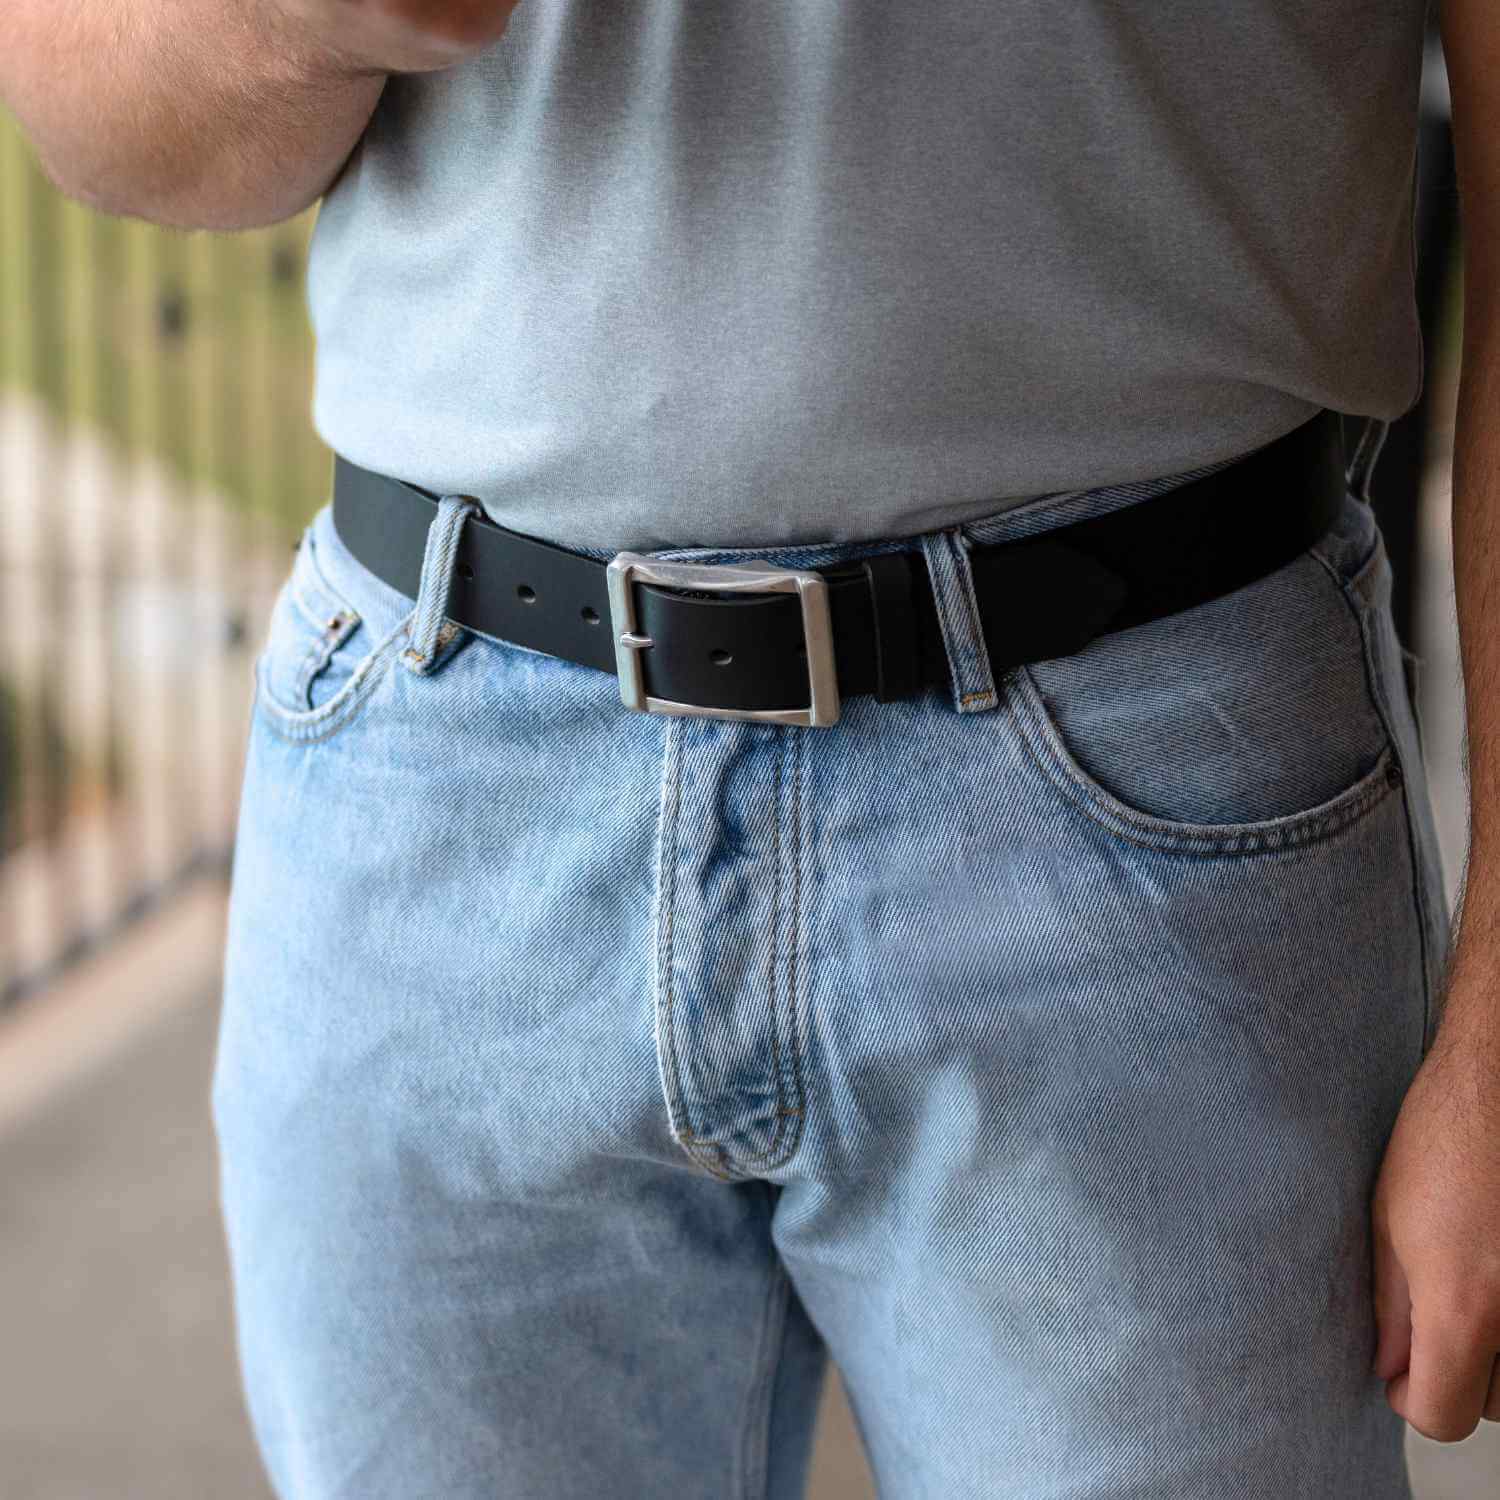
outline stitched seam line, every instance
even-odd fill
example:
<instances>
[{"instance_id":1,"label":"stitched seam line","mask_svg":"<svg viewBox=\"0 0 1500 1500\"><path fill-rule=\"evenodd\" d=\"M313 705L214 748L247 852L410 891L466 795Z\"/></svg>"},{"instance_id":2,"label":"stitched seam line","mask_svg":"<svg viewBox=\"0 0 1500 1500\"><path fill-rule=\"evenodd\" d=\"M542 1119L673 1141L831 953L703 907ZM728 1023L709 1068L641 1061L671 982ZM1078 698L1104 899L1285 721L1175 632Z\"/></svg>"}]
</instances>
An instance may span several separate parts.
<instances>
[{"instance_id":1,"label":"stitched seam line","mask_svg":"<svg viewBox=\"0 0 1500 1500\"><path fill-rule=\"evenodd\" d=\"M1346 575L1339 566L1322 551L1322 538L1305 549L1331 577L1357 615L1359 609L1348 596L1362 594L1364 583L1375 567L1380 548L1378 540L1372 542L1366 554L1350 574Z\"/></svg>"},{"instance_id":2,"label":"stitched seam line","mask_svg":"<svg viewBox=\"0 0 1500 1500\"><path fill-rule=\"evenodd\" d=\"M792 864L792 893L789 930L788 989L789 1050L791 1059L794 1107L787 1112L793 1124L782 1160L788 1159L800 1139L806 1106L803 1065L802 1013L799 1003L799 987L804 982L805 964L799 964L805 930L803 891L803 763L806 744L805 731L798 730L792 737L793 767L791 860Z\"/></svg>"},{"instance_id":3,"label":"stitched seam line","mask_svg":"<svg viewBox=\"0 0 1500 1500\"><path fill-rule=\"evenodd\" d=\"M953 615L949 588L944 577L940 576L933 590L934 601L939 615L944 651L949 660L952 688L955 694L962 694L965 690L960 661L961 653L954 644L958 633ZM940 574L947 574L947 559L943 558L938 566ZM938 545L941 549L948 544L940 539Z\"/></svg>"},{"instance_id":4,"label":"stitched seam line","mask_svg":"<svg viewBox=\"0 0 1500 1500\"><path fill-rule=\"evenodd\" d=\"M797 1106L788 1108L781 1048L777 977L782 921L782 760L789 750L793 757L793 817L795 823L797 787L800 780L800 734L788 738L785 727L778 727L783 756L777 758L773 774L772 805L775 810L772 851L773 891L771 920L772 942L769 964L769 989L773 1075L775 1080L776 1108L771 1137L764 1149L737 1157L719 1142L713 1141L727 1166L747 1176L785 1160L795 1143L795 1135L778 1157L778 1152L789 1120L801 1119L801 1089L796 1046L795 978L796 974L795 952L797 896L796 831L791 842L793 866L793 898L787 920L792 923L792 943L788 958L788 1031Z\"/></svg>"},{"instance_id":5,"label":"stitched seam line","mask_svg":"<svg viewBox=\"0 0 1500 1500\"><path fill-rule=\"evenodd\" d=\"M1382 549L1378 535L1353 573L1345 578L1336 565L1323 555L1316 545L1309 549L1334 580L1360 632L1367 687L1396 763L1401 764L1400 744L1396 733L1393 707L1388 701L1375 659L1374 605L1367 599L1362 589L1377 565ZM1430 934L1431 906L1422 876L1422 862L1416 815L1409 787L1404 787L1404 809L1414 905L1418 918L1423 990L1423 1008L1420 1057L1424 1059L1430 1047L1435 1000Z\"/></svg>"},{"instance_id":6,"label":"stitched seam line","mask_svg":"<svg viewBox=\"0 0 1500 1500\"><path fill-rule=\"evenodd\" d=\"M317 546L313 533L313 522L305 528L299 547L299 561L305 557L306 576L295 584L292 591L294 602L316 628L320 628L330 611L327 606L332 605L336 611L358 616L360 612L354 606L330 581L317 555ZM292 575L296 577L295 561Z\"/></svg>"},{"instance_id":7,"label":"stitched seam line","mask_svg":"<svg viewBox=\"0 0 1500 1500\"><path fill-rule=\"evenodd\" d=\"M955 556L955 573L968 624L969 636L966 650L977 656L977 674L989 684L963 694L962 702L995 698L995 688L988 658L987 643L984 637L968 556L960 535L961 527L949 533L951 549Z\"/></svg>"},{"instance_id":8,"label":"stitched seam line","mask_svg":"<svg viewBox=\"0 0 1500 1500\"><path fill-rule=\"evenodd\" d=\"M800 1012L798 998L801 974L798 961L803 925L802 900L802 768L808 731L794 727L782 737L792 762L789 797L790 836L785 844L790 870L790 897L786 910L787 956L785 971L786 1056L790 1066L791 1104L787 1103L780 1046L776 1049L777 1122L770 1146L751 1161L762 1168L778 1166L789 1158L799 1141L805 1106L801 1042ZM778 852L780 848L781 799L777 797ZM780 888L780 857L777 853L778 892ZM781 783L780 766L778 762L778 794Z\"/></svg>"},{"instance_id":9,"label":"stitched seam line","mask_svg":"<svg viewBox=\"0 0 1500 1500\"><path fill-rule=\"evenodd\" d=\"M1056 743L1049 715L1032 700L1042 695L1024 663L1009 674L1017 691L1005 694L1012 718L1021 729L1029 757L1055 785L1066 777L1068 800L1100 826L1138 846L1172 853L1228 855L1252 854L1296 846L1330 836L1379 801L1382 788L1376 782L1347 809L1338 807L1303 826L1257 830L1250 824L1239 834L1206 827L1200 830L1188 825L1152 831L1149 818L1127 819L1124 813L1097 805L1097 791L1073 764L1064 749ZM1368 696L1380 717L1387 742L1365 779L1371 779L1384 763L1387 774L1403 772L1398 748L1374 669L1361 585L1376 563L1380 550L1377 538L1349 578L1313 544L1305 549L1332 579L1360 635ZM1212 852L1178 847L1181 840L1216 844Z\"/></svg>"},{"instance_id":10,"label":"stitched seam line","mask_svg":"<svg viewBox=\"0 0 1500 1500\"><path fill-rule=\"evenodd\" d=\"M674 1020L673 955L675 915L675 878L681 783L682 723L669 719L666 724L662 818L658 842L658 915L654 930L657 943L657 1050L671 1133L686 1157L714 1177L725 1177L713 1153L705 1151L692 1127L683 1089L677 1051Z\"/></svg>"},{"instance_id":11,"label":"stitched seam line","mask_svg":"<svg viewBox=\"0 0 1500 1500\"><path fill-rule=\"evenodd\" d=\"M1423 995L1422 1025L1419 1061L1427 1056L1434 1011L1434 981L1431 973L1432 959L1429 931L1431 912L1422 872L1422 852L1418 837L1417 818L1410 789L1406 787L1403 806L1414 908L1418 919ZM1392 742L1394 755L1400 760L1400 750L1394 727L1394 714L1374 666L1374 631L1361 614L1360 626L1365 649L1367 671L1376 684L1375 703L1386 733Z\"/></svg>"},{"instance_id":12,"label":"stitched seam line","mask_svg":"<svg viewBox=\"0 0 1500 1500\"><path fill-rule=\"evenodd\" d=\"M1373 808L1400 783L1392 776L1398 761L1391 746L1384 748L1369 771L1340 797L1348 799L1315 818L1297 819L1283 829L1247 827L1243 833L1184 825L1156 831L1143 821L1140 825L1097 805L1095 789L1051 745L1049 725L1034 721L1032 706L1017 707L1012 694L1005 700L1028 757L1071 806L1112 835L1159 853L1206 858L1260 854L1298 847L1332 836Z\"/></svg>"},{"instance_id":13,"label":"stitched seam line","mask_svg":"<svg viewBox=\"0 0 1500 1500\"><path fill-rule=\"evenodd\" d=\"M409 616L377 643L355 668L351 676L335 694L314 710L290 711L264 691L263 677L266 669L264 652L257 662L255 672L257 687L255 701L269 729L283 739L295 743L315 743L329 739L349 722L363 705L395 656L398 643L407 630Z\"/></svg>"},{"instance_id":14,"label":"stitched seam line","mask_svg":"<svg viewBox=\"0 0 1500 1500\"><path fill-rule=\"evenodd\" d=\"M736 1489L743 1500L768 1500L770 1439L775 1379L783 1347L790 1297L789 1277L772 1246L773 1261L761 1324L756 1363L756 1377L749 1386L738 1459L739 1474Z\"/></svg>"},{"instance_id":15,"label":"stitched seam line","mask_svg":"<svg viewBox=\"0 0 1500 1500\"><path fill-rule=\"evenodd\" d=\"M729 1172L745 1178L781 1164L791 1156L800 1138L805 1102L798 989L801 975L798 960L803 928L801 863L804 735L793 726L779 726L782 742L792 757L790 840L781 842L783 774L778 760L773 791L773 806L777 809L774 833L773 865L775 881L772 909L773 946L770 961L770 992L772 1031L772 1052L777 1104L771 1137L764 1150L734 1156L717 1137L696 1135L689 1129L680 1138L699 1149L712 1148ZM781 849L786 848L791 865L791 895L785 916L789 936L786 967L786 1046L783 1054L776 978L782 921ZM787 1096L787 1058L790 1064L790 1105Z\"/></svg>"},{"instance_id":16,"label":"stitched seam line","mask_svg":"<svg viewBox=\"0 0 1500 1500\"><path fill-rule=\"evenodd\" d=\"M439 509L428 528L412 635L412 648L405 654L417 671L429 670L445 642L440 639L453 584L454 567L463 526L471 514L479 513L479 505L465 497L446 496L439 503Z\"/></svg>"},{"instance_id":17,"label":"stitched seam line","mask_svg":"<svg viewBox=\"0 0 1500 1500\"><path fill-rule=\"evenodd\" d=\"M658 886L661 904L656 935L657 945L658 1018L663 1038L662 1059L667 1076L669 1116L673 1131L680 1136L683 1129L691 1133L685 1106L682 1100L673 1026L672 960L674 936L674 910L677 819L680 803L680 738L676 724L667 727L664 773L668 779L668 794L663 803L663 824L658 843L659 855Z\"/></svg>"},{"instance_id":18,"label":"stitched seam line","mask_svg":"<svg viewBox=\"0 0 1500 1500\"><path fill-rule=\"evenodd\" d=\"M316 557L315 545L309 537L302 545L308 549L305 558L294 562L290 595L293 606L311 628L322 632L331 614L359 616L359 611L324 579Z\"/></svg>"}]
</instances>

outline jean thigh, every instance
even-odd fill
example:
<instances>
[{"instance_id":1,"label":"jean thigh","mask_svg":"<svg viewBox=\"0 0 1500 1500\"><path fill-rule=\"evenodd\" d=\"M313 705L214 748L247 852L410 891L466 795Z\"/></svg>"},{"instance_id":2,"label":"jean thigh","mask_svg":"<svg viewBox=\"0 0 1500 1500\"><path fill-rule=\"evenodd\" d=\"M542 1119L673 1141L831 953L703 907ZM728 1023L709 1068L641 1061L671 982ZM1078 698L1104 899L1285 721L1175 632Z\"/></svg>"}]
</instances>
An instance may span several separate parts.
<instances>
[{"instance_id":1,"label":"jean thigh","mask_svg":"<svg viewBox=\"0 0 1500 1500\"><path fill-rule=\"evenodd\" d=\"M808 1448L823 1353L769 1245L771 1197L764 1183L726 1186L693 1172L668 1131L658 1078L649 961L662 722L626 712L609 676L483 638L452 642L429 672L407 671L392 655L411 602L387 596L340 548L324 514L315 523L263 655L241 799L213 1099L242 1374L255 1434L281 1500L439 1500L665 1494L688 1498L791 1496Z\"/></svg>"},{"instance_id":2,"label":"jean thigh","mask_svg":"<svg viewBox=\"0 0 1500 1500\"><path fill-rule=\"evenodd\" d=\"M1428 974L1403 762L1379 715L1356 622L1327 678L1373 713L1366 743L1298 757L1295 726L1264 719L1283 805L1256 806L1254 777L1238 778L1233 809L1192 799L1212 785L1178 719L1157 806L1040 766L1035 723L1004 710L957 715L943 697L851 715L847 737L808 757L809 805L816 809L809 947L810 1064L823 1095L777 1212L776 1243L842 1371L882 1494L950 1500L1006 1493L1088 1499L1405 1500L1403 1429L1374 1377L1368 1203L1385 1142L1423 1050ZM1217 766L1235 746L1230 734L1202 752ZM1301 571L1293 588L1322 589ZM1236 709L1258 700L1232 688Z\"/></svg>"}]
</instances>

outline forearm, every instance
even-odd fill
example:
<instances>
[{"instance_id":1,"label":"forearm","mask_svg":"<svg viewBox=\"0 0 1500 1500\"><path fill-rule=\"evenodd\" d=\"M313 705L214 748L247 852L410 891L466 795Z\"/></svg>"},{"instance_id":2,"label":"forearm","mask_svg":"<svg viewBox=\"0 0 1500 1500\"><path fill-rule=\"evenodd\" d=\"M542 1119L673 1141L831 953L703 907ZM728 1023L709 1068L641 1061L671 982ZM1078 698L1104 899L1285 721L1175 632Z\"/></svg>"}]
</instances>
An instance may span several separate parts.
<instances>
[{"instance_id":1,"label":"forearm","mask_svg":"<svg viewBox=\"0 0 1500 1500\"><path fill-rule=\"evenodd\" d=\"M1500 343L1500 155L1493 146L1500 128L1500 97L1487 80L1497 59L1497 33L1491 21L1481 25L1465 15L1477 0L1449 0L1445 19L1456 37L1461 16L1467 26L1460 45L1449 44L1448 63L1455 94L1455 149L1463 213L1464 297L1463 345L1453 455L1453 541L1456 605L1467 713L1470 808L1470 850L1449 1004L1456 1019L1473 1020L1473 1006L1494 1006L1493 1021L1500 1024L1493 970L1500 951L1500 628Z\"/></svg>"},{"instance_id":2,"label":"forearm","mask_svg":"<svg viewBox=\"0 0 1500 1500\"><path fill-rule=\"evenodd\" d=\"M1470 841L1460 920L1461 939L1456 948L1450 986L1450 1014L1455 1026L1478 1018L1469 1013L1473 1006L1492 1006L1496 994L1494 967L1500 951L1500 631L1495 626L1500 617L1500 328L1475 326L1472 307L1467 315L1454 444L1452 521L1456 604L1467 716ZM1492 1018L1500 1024L1500 1006Z\"/></svg>"},{"instance_id":3,"label":"forearm","mask_svg":"<svg viewBox=\"0 0 1500 1500\"><path fill-rule=\"evenodd\" d=\"M0 49L0 92L27 131L50 178L66 193L107 211L186 228L240 229L287 219L315 200L336 174L365 127L384 82L384 74L342 54L267 0L8 0L4 47Z\"/></svg>"}]
</instances>

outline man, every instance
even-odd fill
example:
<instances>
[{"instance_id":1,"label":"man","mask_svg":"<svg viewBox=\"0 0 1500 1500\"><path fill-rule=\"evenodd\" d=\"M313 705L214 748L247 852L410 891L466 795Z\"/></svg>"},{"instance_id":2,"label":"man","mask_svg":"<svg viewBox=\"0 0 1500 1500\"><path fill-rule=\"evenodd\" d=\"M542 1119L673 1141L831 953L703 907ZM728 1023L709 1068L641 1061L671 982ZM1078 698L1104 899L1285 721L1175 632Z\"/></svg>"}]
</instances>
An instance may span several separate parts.
<instances>
[{"instance_id":1,"label":"man","mask_svg":"<svg viewBox=\"0 0 1500 1500\"><path fill-rule=\"evenodd\" d=\"M799 1495L826 1357L837 1360L884 1496L1406 1496L1401 1423L1449 1441L1500 1415L1500 883L1495 856L1500 647L1487 629L1500 483L1500 23L1485 0L1444 0L1468 260L1454 523L1471 752L1473 839L1462 932L1453 949L1383 546L1364 493L1383 427L1416 399L1421 359L1410 286L1411 157L1424 16L1421 1L1179 5L480 0L26 0L10 14L0 82L59 186L108 210L191 227L242 228L290 216L326 192L309 280L319 344L317 422L342 462L294 562L262 651L238 842L215 1100L246 1392L273 1481L284 1498ZM1327 415L1371 419L1346 474Z\"/></svg>"}]
</instances>

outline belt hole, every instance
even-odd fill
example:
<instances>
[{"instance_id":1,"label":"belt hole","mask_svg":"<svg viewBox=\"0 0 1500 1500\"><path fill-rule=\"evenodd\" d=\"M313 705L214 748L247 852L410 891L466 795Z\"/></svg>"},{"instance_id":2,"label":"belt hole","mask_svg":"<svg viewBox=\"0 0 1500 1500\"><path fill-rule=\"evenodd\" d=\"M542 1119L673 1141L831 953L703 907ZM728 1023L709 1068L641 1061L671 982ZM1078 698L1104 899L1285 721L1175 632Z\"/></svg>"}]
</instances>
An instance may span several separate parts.
<instances>
[{"instance_id":1,"label":"belt hole","mask_svg":"<svg viewBox=\"0 0 1500 1500\"><path fill-rule=\"evenodd\" d=\"M529 585L523 584L518 587L517 592L522 601L529 604L535 602L537 596L535 590Z\"/></svg>"},{"instance_id":2,"label":"belt hole","mask_svg":"<svg viewBox=\"0 0 1500 1500\"><path fill-rule=\"evenodd\" d=\"M710 654L710 659L714 664L722 666L730 664L733 658L730 652L721 648L715 648Z\"/></svg>"},{"instance_id":3,"label":"belt hole","mask_svg":"<svg viewBox=\"0 0 1500 1500\"><path fill-rule=\"evenodd\" d=\"M469 564L465 562L459 564L457 570L460 577L467 581L472 579L474 575L473 567Z\"/></svg>"},{"instance_id":4,"label":"belt hole","mask_svg":"<svg viewBox=\"0 0 1500 1500\"><path fill-rule=\"evenodd\" d=\"M600 617L593 607L587 605L582 608L581 613L582 618L588 623L592 625L597 625L600 621Z\"/></svg>"}]
</instances>

